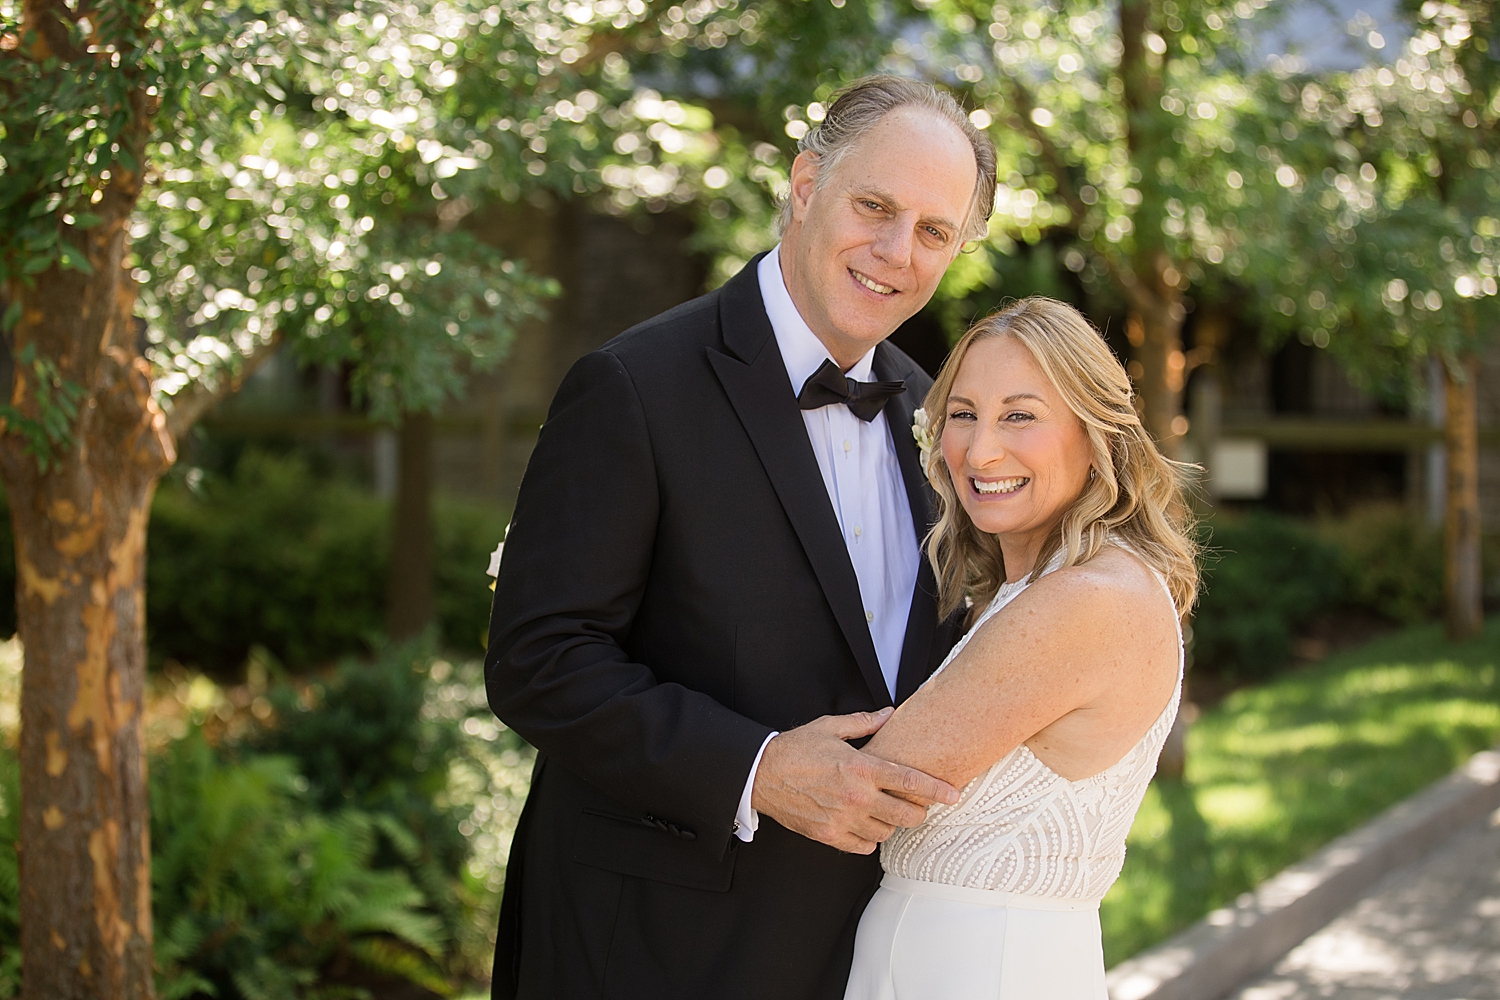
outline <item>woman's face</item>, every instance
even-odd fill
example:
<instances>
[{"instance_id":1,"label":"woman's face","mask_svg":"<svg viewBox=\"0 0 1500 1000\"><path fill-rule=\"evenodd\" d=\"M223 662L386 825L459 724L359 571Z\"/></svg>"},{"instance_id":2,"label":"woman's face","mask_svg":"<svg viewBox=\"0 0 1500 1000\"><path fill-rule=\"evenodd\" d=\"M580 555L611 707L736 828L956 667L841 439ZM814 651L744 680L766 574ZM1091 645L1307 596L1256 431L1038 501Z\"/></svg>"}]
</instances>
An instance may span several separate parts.
<instances>
[{"instance_id":1,"label":"woman's face","mask_svg":"<svg viewBox=\"0 0 1500 1000\"><path fill-rule=\"evenodd\" d=\"M976 342L967 351L949 395L941 447L956 493L979 530L996 535L1048 534L1086 486L1093 452L1085 429L1019 339L1004 335Z\"/></svg>"}]
</instances>

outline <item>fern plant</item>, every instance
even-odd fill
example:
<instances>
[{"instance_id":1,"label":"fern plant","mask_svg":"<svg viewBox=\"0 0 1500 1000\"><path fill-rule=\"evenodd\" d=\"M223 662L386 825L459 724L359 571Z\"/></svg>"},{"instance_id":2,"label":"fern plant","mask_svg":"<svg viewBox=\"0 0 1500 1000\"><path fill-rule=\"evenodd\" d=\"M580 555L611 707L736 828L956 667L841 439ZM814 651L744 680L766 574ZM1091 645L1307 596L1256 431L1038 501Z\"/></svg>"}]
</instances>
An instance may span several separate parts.
<instances>
[{"instance_id":1,"label":"fern plant","mask_svg":"<svg viewBox=\"0 0 1500 1000\"><path fill-rule=\"evenodd\" d=\"M325 974L330 967L343 966L413 982L442 995L450 991L436 964L446 944L440 922L425 910L427 901L403 870L374 866L382 829L390 830L391 821L351 808L329 813L319 812L291 758L266 755L248 756L239 761L223 759L193 730L154 762L152 801L158 992L166 1000L203 996L249 1000L332 1000L364 993Z\"/></svg>"},{"instance_id":2,"label":"fern plant","mask_svg":"<svg viewBox=\"0 0 1500 1000\"><path fill-rule=\"evenodd\" d=\"M267 692L275 717L251 739L246 748L254 753L289 756L308 782L307 797L325 812L352 807L372 816L379 833L372 864L401 871L423 892L429 911L439 920L445 941L459 937L466 911L461 872L471 848L460 830L463 813L447 801L450 767L464 752L464 739L455 720L435 718L426 710L434 658L431 636L411 642L381 646L371 660L346 659L326 680L300 689L281 683ZM457 964L446 971L460 974Z\"/></svg>"},{"instance_id":3,"label":"fern plant","mask_svg":"<svg viewBox=\"0 0 1500 1000\"><path fill-rule=\"evenodd\" d=\"M314 686L275 685L266 693L275 709L267 723L238 744L211 745L196 722L152 757L150 772L157 993L164 1000L353 1000L399 980L443 997L481 972L486 942L474 940L476 915L493 928L493 887L466 884L464 867L472 850L460 828L474 804L455 801L450 776L466 762L488 777L489 763L469 760L479 739L464 733L485 709L477 676L450 677L451 665L434 660L427 642L384 647L373 661L348 661ZM16 856L18 781L16 753L0 744L0 1000L18 995L21 977ZM0 701L15 695L0 679ZM0 739L9 732L0 712Z\"/></svg>"}]
</instances>

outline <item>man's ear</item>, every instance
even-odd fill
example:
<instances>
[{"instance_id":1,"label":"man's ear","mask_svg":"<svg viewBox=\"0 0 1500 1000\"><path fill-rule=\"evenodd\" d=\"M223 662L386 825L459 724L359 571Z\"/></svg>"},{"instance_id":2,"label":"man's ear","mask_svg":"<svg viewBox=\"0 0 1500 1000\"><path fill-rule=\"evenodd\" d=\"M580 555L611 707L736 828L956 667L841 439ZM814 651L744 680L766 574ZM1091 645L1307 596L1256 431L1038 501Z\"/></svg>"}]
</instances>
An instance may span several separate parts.
<instances>
[{"instance_id":1,"label":"man's ear","mask_svg":"<svg viewBox=\"0 0 1500 1000\"><path fill-rule=\"evenodd\" d=\"M794 159L791 171L789 197L792 210L792 218L800 222L806 214L808 203L815 189L820 163L820 155L803 149Z\"/></svg>"}]
</instances>

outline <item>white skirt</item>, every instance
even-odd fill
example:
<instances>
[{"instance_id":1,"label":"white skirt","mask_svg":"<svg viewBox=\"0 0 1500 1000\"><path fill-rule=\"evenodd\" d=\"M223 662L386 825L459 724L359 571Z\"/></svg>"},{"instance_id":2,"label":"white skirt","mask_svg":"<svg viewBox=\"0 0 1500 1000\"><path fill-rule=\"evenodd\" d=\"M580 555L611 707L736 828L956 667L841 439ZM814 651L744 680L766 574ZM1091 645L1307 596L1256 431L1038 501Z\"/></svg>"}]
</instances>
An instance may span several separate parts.
<instances>
[{"instance_id":1,"label":"white skirt","mask_svg":"<svg viewBox=\"0 0 1500 1000\"><path fill-rule=\"evenodd\" d=\"M1107 1000L1097 903L964 888L886 875L860 921L846 1000Z\"/></svg>"}]
</instances>

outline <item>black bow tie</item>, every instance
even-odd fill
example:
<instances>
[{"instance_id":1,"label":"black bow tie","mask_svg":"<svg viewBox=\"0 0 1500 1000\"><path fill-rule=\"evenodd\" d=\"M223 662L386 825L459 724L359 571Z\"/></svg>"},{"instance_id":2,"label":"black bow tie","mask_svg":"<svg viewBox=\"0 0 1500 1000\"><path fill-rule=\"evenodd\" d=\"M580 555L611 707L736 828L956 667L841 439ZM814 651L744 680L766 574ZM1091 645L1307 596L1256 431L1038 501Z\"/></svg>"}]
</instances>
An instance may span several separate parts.
<instances>
[{"instance_id":1,"label":"black bow tie","mask_svg":"<svg viewBox=\"0 0 1500 1000\"><path fill-rule=\"evenodd\" d=\"M804 385L798 396L799 407L804 410L814 409L836 403L844 403L855 416L864 421L869 422L881 411L887 400L906 391L904 381L860 382L846 377L838 366L830 359L826 359Z\"/></svg>"}]
</instances>

